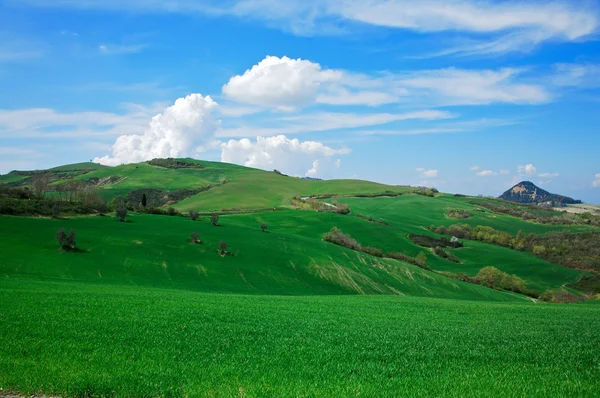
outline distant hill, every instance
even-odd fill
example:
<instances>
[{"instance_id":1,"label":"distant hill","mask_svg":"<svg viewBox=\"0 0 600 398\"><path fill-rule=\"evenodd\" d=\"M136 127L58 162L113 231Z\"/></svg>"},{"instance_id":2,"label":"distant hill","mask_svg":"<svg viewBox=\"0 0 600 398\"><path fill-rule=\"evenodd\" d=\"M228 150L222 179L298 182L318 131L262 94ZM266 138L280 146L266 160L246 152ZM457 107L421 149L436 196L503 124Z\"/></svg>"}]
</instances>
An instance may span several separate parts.
<instances>
[{"instance_id":1,"label":"distant hill","mask_svg":"<svg viewBox=\"0 0 600 398\"><path fill-rule=\"evenodd\" d=\"M569 197L551 193L543 189L528 181L523 181L513 187L502 194L499 198L512 202L530 204L536 204L554 206L564 206L570 204L581 204L582 202Z\"/></svg>"}]
</instances>

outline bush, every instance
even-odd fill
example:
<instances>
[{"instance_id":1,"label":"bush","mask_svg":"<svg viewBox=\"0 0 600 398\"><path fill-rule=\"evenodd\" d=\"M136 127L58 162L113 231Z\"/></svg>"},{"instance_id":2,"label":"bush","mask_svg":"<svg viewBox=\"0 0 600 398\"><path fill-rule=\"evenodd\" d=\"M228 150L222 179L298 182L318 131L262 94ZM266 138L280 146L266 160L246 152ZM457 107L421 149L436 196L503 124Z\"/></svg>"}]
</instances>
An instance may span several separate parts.
<instances>
[{"instance_id":1,"label":"bush","mask_svg":"<svg viewBox=\"0 0 600 398\"><path fill-rule=\"evenodd\" d=\"M452 208L448 208L446 215L448 218L459 219L465 219L473 217L474 214L472 212L465 210Z\"/></svg>"},{"instance_id":2,"label":"bush","mask_svg":"<svg viewBox=\"0 0 600 398\"><path fill-rule=\"evenodd\" d=\"M343 232L336 227L333 227L330 231L324 234L323 239L326 241L348 248L359 251L361 251L361 245L349 235L344 234Z\"/></svg>"},{"instance_id":3,"label":"bush","mask_svg":"<svg viewBox=\"0 0 600 398\"><path fill-rule=\"evenodd\" d=\"M510 275L492 266L488 266L481 269L474 279L476 282L484 286L499 290L508 290L520 293L526 293L526 284L524 280L514 275Z\"/></svg>"},{"instance_id":4,"label":"bush","mask_svg":"<svg viewBox=\"0 0 600 398\"><path fill-rule=\"evenodd\" d=\"M455 263L460 263L460 259L451 254L439 247L436 247L433 249L435 254L439 257L443 258Z\"/></svg>"},{"instance_id":5,"label":"bush","mask_svg":"<svg viewBox=\"0 0 600 398\"><path fill-rule=\"evenodd\" d=\"M167 211L167 215L172 216L176 216L178 213L173 207L169 207Z\"/></svg>"},{"instance_id":6,"label":"bush","mask_svg":"<svg viewBox=\"0 0 600 398\"><path fill-rule=\"evenodd\" d=\"M190 210L189 213L188 212L190 218L194 221L198 220L199 216L199 212L194 210Z\"/></svg>"},{"instance_id":7,"label":"bush","mask_svg":"<svg viewBox=\"0 0 600 398\"><path fill-rule=\"evenodd\" d=\"M217 214L212 214L210 218L210 223L214 226L218 226L219 224L219 215Z\"/></svg>"},{"instance_id":8,"label":"bush","mask_svg":"<svg viewBox=\"0 0 600 398\"><path fill-rule=\"evenodd\" d=\"M432 236L423 235L409 234L408 236L411 241L416 244L425 247L433 248L437 247L452 248L458 248L463 247L463 244L457 241L453 241L449 239L444 237L440 238L430 237Z\"/></svg>"},{"instance_id":9,"label":"bush","mask_svg":"<svg viewBox=\"0 0 600 398\"><path fill-rule=\"evenodd\" d=\"M409 256L402 253L393 252L389 252L385 254L385 257L397 260L406 262L424 269L429 270L431 269L427 266L426 262L424 263L420 261L415 258Z\"/></svg>"},{"instance_id":10,"label":"bush","mask_svg":"<svg viewBox=\"0 0 600 398\"><path fill-rule=\"evenodd\" d=\"M121 222L125 222L128 214L128 210L127 209L123 204L116 209L115 215L116 213L116 218Z\"/></svg>"},{"instance_id":11,"label":"bush","mask_svg":"<svg viewBox=\"0 0 600 398\"><path fill-rule=\"evenodd\" d=\"M223 255L227 254L228 244L224 241L220 241L218 245L219 250L221 255Z\"/></svg>"},{"instance_id":12,"label":"bush","mask_svg":"<svg viewBox=\"0 0 600 398\"><path fill-rule=\"evenodd\" d=\"M260 225L262 232L267 232L268 226L265 224L261 224L261 227Z\"/></svg>"},{"instance_id":13,"label":"bush","mask_svg":"<svg viewBox=\"0 0 600 398\"><path fill-rule=\"evenodd\" d=\"M54 204L52 208L52 218L58 218L60 214L61 210L60 206L58 204Z\"/></svg>"},{"instance_id":14,"label":"bush","mask_svg":"<svg viewBox=\"0 0 600 398\"><path fill-rule=\"evenodd\" d=\"M200 234L196 232L192 232L190 235L191 242L194 243L199 243Z\"/></svg>"},{"instance_id":15,"label":"bush","mask_svg":"<svg viewBox=\"0 0 600 398\"><path fill-rule=\"evenodd\" d=\"M68 234L63 227L56 233L56 239L59 245L59 249L64 249L71 250L75 248L76 244L76 232L71 229Z\"/></svg>"},{"instance_id":16,"label":"bush","mask_svg":"<svg viewBox=\"0 0 600 398\"><path fill-rule=\"evenodd\" d=\"M364 247L364 245L361 249L361 251L367 254L377 257L383 257L383 253L380 249L371 247Z\"/></svg>"}]
</instances>

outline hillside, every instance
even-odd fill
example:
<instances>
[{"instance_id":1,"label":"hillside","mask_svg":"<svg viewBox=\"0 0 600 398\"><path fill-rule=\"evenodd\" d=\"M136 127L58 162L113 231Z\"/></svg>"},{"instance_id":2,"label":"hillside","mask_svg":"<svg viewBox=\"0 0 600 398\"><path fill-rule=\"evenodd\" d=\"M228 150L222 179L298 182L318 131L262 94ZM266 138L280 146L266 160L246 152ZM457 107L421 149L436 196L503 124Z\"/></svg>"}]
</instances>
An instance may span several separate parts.
<instances>
[{"instance_id":1,"label":"hillside","mask_svg":"<svg viewBox=\"0 0 600 398\"><path fill-rule=\"evenodd\" d=\"M530 181L523 181L513 187L502 194L499 198L507 201L526 204L541 204L546 205L549 207L555 207L565 206L571 204L578 204L582 203L580 200L576 200L572 198L556 194L549 193L549 192L538 187Z\"/></svg>"},{"instance_id":2,"label":"hillside","mask_svg":"<svg viewBox=\"0 0 600 398\"><path fill-rule=\"evenodd\" d=\"M445 194L432 190L354 180L307 180L229 164L183 159L162 160L114 167L97 167L87 164L69 165L44 171L11 173L0 177L0 316L10 321L0 323L0 388L25 394L68 396L285 396L371 396L395 396L398 388L410 395L501 395L508 385L516 395L541 396L585 395L598 389L596 336L599 316L595 301L567 306L558 303L592 300L600 290L597 221L589 217L512 204L497 200ZM39 195L32 184L42 174L48 181L48 190ZM75 244L57 243L62 232L75 231ZM477 232L451 241L453 233L470 228ZM342 241L327 240L332 230L342 234ZM187 210L200 212L196 221ZM115 214L127 212L122 223ZM473 377L456 382L467 373Z\"/></svg>"}]
</instances>

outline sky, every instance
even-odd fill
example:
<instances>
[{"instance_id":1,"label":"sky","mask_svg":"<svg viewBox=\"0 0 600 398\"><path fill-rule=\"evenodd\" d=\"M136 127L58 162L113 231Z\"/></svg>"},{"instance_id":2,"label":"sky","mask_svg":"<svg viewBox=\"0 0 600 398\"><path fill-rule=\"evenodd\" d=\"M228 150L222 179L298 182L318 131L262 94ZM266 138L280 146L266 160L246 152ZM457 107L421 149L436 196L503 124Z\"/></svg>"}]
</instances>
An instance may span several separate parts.
<instances>
[{"instance_id":1,"label":"sky","mask_svg":"<svg viewBox=\"0 0 600 398\"><path fill-rule=\"evenodd\" d=\"M0 0L0 172L45 168L90 160L111 166L162 157L188 157L229 162L297 176L364 179L395 185L433 186L444 192L496 196L520 181L529 180L549 191L600 204L600 1L378 0Z\"/></svg>"}]
</instances>

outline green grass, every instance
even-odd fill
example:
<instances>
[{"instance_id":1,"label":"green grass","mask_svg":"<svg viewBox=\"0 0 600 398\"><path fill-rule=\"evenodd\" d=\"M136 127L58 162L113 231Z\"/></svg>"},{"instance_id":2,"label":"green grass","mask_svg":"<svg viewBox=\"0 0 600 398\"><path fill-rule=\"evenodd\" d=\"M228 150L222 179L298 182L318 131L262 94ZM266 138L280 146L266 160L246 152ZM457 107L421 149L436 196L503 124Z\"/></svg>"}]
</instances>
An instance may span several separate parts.
<instances>
[{"instance_id":1,"label":"green grass","mask_svg":"<svg viewBox=\"0 0 600 398\"><path fill-rule=\"evenodd\" d=\"M207 219L195 222L187 218L149 215L133 215L128 223L121 223L110 217L81 217L57 220L36 218L0 217L0 248L5 260L0 263L0 275L14 276L46 280L62 280L175 288L203 291L235 293L302 295L327 294L400 294L454 298L496 300L522 300L519 296L498 292L475 285L452 280L395 260L379 259L322 241L318 227L312 236L303 236L273 222L268 233L262 232L251 216L222 216L220 228L210 225ZM59 252L54 238L56 231L61 228L77 230L77 245L84 253ZM216 251L220 240L226 241L234 255L222 257ZM300 212L284 211L267 214L277 216L283 221ZM188 239L191 232L200 233L203 244L191 244ZM308 217L307 225L314 221Z\"/></svg>"},{"instance_id":2,"label":"green grass","mask_svg":"<svg viewBox=\"0 0 600 398\"><path fill-rule=\"evenodd\" d=\"M600 309L598 305L552 305L479 302L391 296L318 296L296 297L213 294L113 285L37 282L9 277L0 279L0 368L0 386L6 390L73 396L159 396L274 397L434 396L517 397L596 396L600 388L599 345Z\"/></svg>"}]
</instances>

